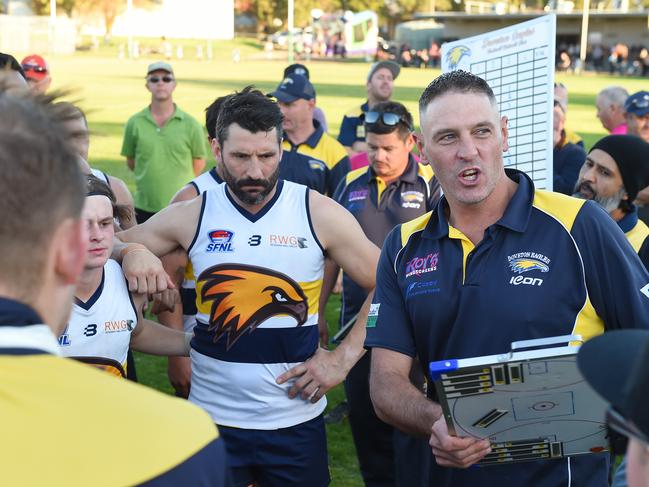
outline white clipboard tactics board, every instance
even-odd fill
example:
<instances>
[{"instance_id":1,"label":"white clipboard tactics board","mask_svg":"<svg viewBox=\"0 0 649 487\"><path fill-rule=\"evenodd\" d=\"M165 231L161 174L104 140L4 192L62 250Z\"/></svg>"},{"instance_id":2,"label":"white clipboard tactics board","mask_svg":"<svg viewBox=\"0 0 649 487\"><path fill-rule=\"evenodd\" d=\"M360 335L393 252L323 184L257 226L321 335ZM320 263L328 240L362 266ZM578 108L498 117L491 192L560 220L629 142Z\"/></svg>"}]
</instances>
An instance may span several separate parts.
<instances>
[{"instance_id":1,"label":"white clipboard tactics board","mask_svg":"<svg viewBox=\"0 0 649 487\"><path fill-rule=\"evenodd\" d=\"M568 336L514 342L509 353L465 359L431 362L429 368L450 434L463 437L489 438L493 450L479 464L486 465L556 458L601 452L608 449L605 419L606 404L584 380L577 368L576 356L579 346L547 347L561 343L581 341L581 336Z\"/></svg>"},{"instance_id":2,"label":"white clipboard tactics board","mask_svg":"<svg viewBox=\"0 0 649 487\"><path fill-rule=\"evenodd\" d=\"M509 138L509 149L504 156L505 167L513 167L525 172L532 178L537 188L552 190L553 176L553 142L552 137L554 89L554 61L556 26L556 15L550 14L532 20L484 34L444 44L442 48L442 71L447 72L460 69L471 72L487 81L496 97L501 115L508 116Z\"/></svg>"}]
</instances>

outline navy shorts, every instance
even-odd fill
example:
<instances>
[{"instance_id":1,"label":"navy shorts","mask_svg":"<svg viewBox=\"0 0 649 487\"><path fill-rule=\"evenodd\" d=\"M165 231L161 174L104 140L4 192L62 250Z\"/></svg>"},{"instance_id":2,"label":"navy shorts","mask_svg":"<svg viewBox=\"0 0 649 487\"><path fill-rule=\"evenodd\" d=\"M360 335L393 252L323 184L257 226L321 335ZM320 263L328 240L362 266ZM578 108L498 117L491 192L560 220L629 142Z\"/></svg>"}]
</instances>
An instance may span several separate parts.
<instances>
[{"instance_id":1,"label":"navy shorts","mask_svg":"<svg viewBox=\"0 0 649 487\"><path fill-rule=\"evenodd\" d=\"M220 434L224 440L230 467L233 487L246 487L254 482L260 487L324 487L330 483L326 438L323 416L321 415L304 423L291 427L274 430L241 429L218 425Z\"/></svg>"}]
</instances>

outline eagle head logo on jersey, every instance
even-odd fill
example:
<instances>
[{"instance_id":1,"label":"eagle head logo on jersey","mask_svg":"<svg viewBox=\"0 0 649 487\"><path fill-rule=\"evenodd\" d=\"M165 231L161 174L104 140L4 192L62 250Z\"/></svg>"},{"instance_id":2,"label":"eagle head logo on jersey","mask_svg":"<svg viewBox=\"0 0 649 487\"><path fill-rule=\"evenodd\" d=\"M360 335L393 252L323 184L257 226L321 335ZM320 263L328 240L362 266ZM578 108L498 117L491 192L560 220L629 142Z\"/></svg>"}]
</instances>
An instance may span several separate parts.
<instances>
[{"instance_id":1,"label":"eagle head logo on jersey","mask_svg":"<svg viewBox=\"0 0 649 487\"><path fill-rule=\"evenodd\" d=\"M530 258L520 258L512 260L509 264L512 271L519 274L529 271L534 270L539 270L542 272L549 272L549 266L539 260Z\"/></svg>"},{"instance_id":2,"label":"eagle head logo on jersey","mask_svg":"<svg viewBox=\"0 0 649 487\"><path fill-rule=\"evenodd\" d=\"M471 56L471 51L467 46L458 45L449 50L446 55L446 60L448 64L448 68L452 71L457 69L461 60L465 56Z\"/></svg>"},{"instance_id":3,"label":"eagle head logo on jersey","mask_svg":"<svg viewBox=\"0 0 649 487\"><path fill-rule=\"evenodd\" d=\"M203 302L212 301L208 331L215 331L215 342L227 333L227 350L231 347L247 329L252 331L269 318L280 315L287 315L295 318L298 326L304 325L308 316L308 301L302 289L294 280L282 273L260 267L242 264L220 264L204 270L197 280L202 284L201 297Z\"/></svg>"}]
</instances>

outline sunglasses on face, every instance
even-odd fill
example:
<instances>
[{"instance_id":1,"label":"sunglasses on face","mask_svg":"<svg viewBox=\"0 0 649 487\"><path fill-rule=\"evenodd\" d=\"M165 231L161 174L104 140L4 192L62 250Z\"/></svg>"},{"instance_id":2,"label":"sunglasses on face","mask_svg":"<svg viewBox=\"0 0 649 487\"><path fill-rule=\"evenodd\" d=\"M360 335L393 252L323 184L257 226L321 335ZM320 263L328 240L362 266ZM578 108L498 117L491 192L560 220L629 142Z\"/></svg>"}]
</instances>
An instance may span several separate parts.
<instances>
[{"instance_id":1,"label":"sunglasses on face","mask_svg":"<svg viewBox=\"0 0 649 487\"><path fill-rule=\"evenodd\" d=\"M364 113L364 119L365 123L370 124L375 124L379 122L379 119L385 126L394 126L399 123L403 123L409 128L411 128L409 122L403 117L395 113L387 112L368 111Z\"/></svg>"},{"instance_id":2,"label":"sunglasses on face","mask_svg":"<svg viewBox=\"0 0 649 487\"><path fill-rule=\"evenodd\" d=\"M174 81L174 78L170 76L166 76L160 77L156 76L152 76L148 78L148 79L150 83L155 84L161 81L165 83L169 83Z\"/></svg>"},{"instance_id":3,"label":"sunglasses on face","mask_svg":"<svg viewBox=\"0 0 649 487\"><path fill-rule=\"evenodd\" d=\"M36 65L22 65L22 67L25 72L30 71L34 72L39 73L47 72L46 68Z\"/></svg>"}]
</instances>

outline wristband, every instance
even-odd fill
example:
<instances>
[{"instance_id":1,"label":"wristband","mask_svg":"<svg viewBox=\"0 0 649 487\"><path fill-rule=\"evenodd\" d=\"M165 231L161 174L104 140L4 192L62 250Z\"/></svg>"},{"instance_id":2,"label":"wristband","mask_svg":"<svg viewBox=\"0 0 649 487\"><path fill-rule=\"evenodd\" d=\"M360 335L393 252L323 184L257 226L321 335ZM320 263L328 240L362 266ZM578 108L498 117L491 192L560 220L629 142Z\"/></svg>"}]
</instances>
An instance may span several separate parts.
<instances>
[{"instance_id":1,"label":"wristband","mask_svg":"<svg viewBox=\"0 0 649 487\"><path fill-rule=\"evenodd\" d=\"M128 253L136 251L148 251L148 250L144 245L135 243L131 243L133 244L127 244L127 246L120 250L120 257L123 259Z\"/></svg>"}]
</instances>

